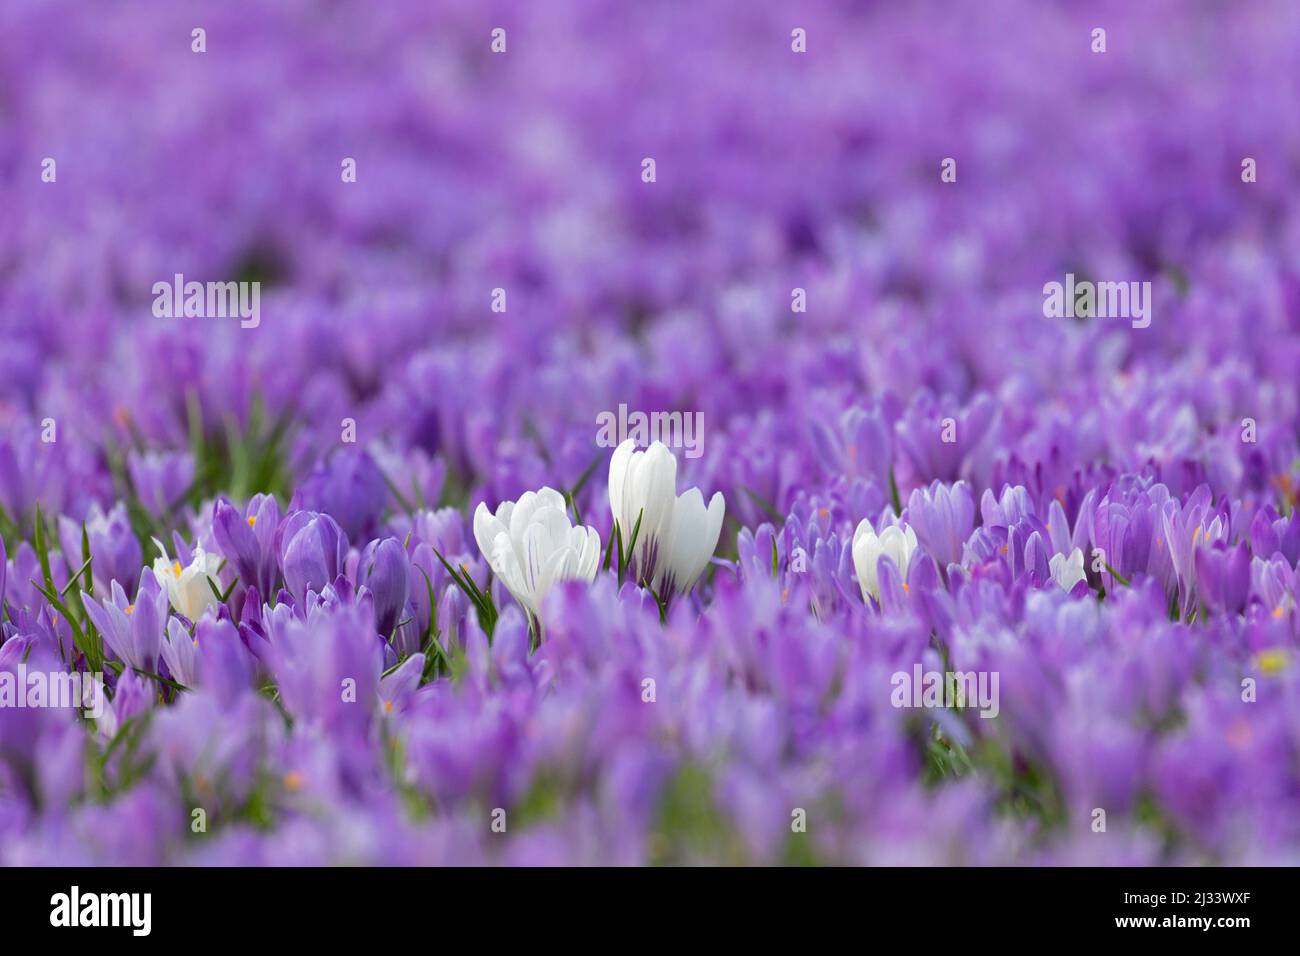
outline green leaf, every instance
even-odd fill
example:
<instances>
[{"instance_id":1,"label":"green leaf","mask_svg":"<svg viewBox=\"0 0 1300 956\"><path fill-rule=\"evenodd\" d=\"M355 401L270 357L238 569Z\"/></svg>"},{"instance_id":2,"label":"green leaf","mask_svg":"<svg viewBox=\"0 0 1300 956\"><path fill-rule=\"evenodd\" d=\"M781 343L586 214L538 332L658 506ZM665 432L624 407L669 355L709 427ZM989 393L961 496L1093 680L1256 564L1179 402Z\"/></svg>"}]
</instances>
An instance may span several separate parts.
<instances>
[{"instance_id":1,"label":"green leaf","mask_svg":"<svg viewBox=\"0 0 1300 956\"><path fill-rule=\"evenodd\" d=\"M92 563L92 558L87 558L83 563L76 573L71 576L59 593L62 597L66 597L71 588L79 583L78 578L85 572L85 582L89 582L90 576L89 570ZM90 593L87 584L83 582L83 587Z\"/></svg>"},{"instance_id":2,"label":"green leaf","mask_svg":"<svg viewBox=\"0 0 1300 956\"><path fill-rule=\"evenodd\" d=\"M741 489L774 523L779 524L783 522L784 518L779 512L775 505L747 487L742 486Z\"/></svg>"},{"instance_id":3,"label":"green leaf","mask_svg":"<svg viewBox=\"0 0 1300 956\"><path fill-rule=\"evenodd\" d=\"M74 644L86 658L89 668L93 671L100 671L103 667L102 650L96 641L89 640L78 618L61 599L51 583L48 587L32 579L31 583L68 622L72 631Z\"/></svg>"},{"instance_id":4,"label":"green leaf","mask_svg":"<svg viewBox=\"0 0 1300 956\"><path fill-rule=\"evenodd\" d=\"M408 499L402 494L395 482L391 480L387 473L380 469L381 475L389 491L397 502L405 514L410 515L414 515L415 511ZM419 492L418 486L415 490Z\"/></svg>"},{"instance_id":5,"label":"green leaf","mask_svg":"<svg viewBox=\"0 0 1300 956\"><path fill-rule=\"evenodd\" d=\"M153 680L164 686L180 692L186 692L190 690L188 687L177 682L154 673L138 668L131 668L137 674Z\"/></svg>"},{"instance_id":6,"label":"green leaf","mask_svg":"<svg viewBox=\"0 0 1300 956\"><path fill-rule=\"evenodd\" d=\"M50 592L54 590L50 564L48 546L44 529L44 522L39 501L35 507L35 525L33 539L33 545L37 553L44 581Z\"/></svg>"},{"instance_id":7,"label":"green leaf","mask_svg":"<svg viewBox=\"0 0 1300 956\"><path fill-rule=\"evenodd\" d=\"M82 553L86 560L84 567L84 581L83 588L87 594L93 595L93 577L91 569L91 551L88 538L88 533L86 524L83 520L82 525Z\"/></svg>"},{"instance_id":8,"label":"green leaf","mask_svg":"<svg viewBox=\"0 0 1300 956\"><path fill-rule=\"evenodd\" d=\"M575 523L582 524L581 515L577 503L577 496L585 486L603 457L603 453L598 453L580 476L576 483L569 491L565 492L565 498L573 511Z\"/></svg>"},{"instance_id":9,"label":"green leaf","mask_svg":"<svg viewBox=\"0 0 1300 956\"><path fill-rule=\"evenodd\" d=\"M453 580L469 598L478 613L480 624L490 638L493 634L498 613L490 596L479 589L468 574L457 570L445 559L437 548L430 548Z\"/></svg>"},{"instance_id":10,"label":"green leaf","mask_svg":"<svg viewBox=\"0 0 1300 956\"><path fill-rule=\"evenodd\" d=\"M606 572L610 570L612 554L616 539L618 540L620 557L621 559L621 534L618 521L616 519L608 539L605 552L603 567Z\"/></svg>"},{"instance_id":11,"label":"green leaf","mask_svg":"<svg viewBox=\"0 0 1300 956\"><path fill-rule=\"evenodd\" d=\"M620 554L620 565L619 578L620 584L623 582L626 572L635 553L635 549L645 509L641 509L638 514L627 550L626 555ZM640 573L640 567L637 572Z\"/></svg>"}]
</instances>

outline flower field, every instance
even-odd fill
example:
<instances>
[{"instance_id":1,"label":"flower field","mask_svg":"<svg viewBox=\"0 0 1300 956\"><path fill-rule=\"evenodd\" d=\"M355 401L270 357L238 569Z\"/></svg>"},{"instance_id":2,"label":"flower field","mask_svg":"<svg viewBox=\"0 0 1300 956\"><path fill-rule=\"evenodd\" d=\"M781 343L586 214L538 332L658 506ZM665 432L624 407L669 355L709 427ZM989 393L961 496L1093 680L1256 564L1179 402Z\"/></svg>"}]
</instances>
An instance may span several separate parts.
<instances>
[{"instance_id":1,"label":"flower field","mask_svg":"<svg viewBox=\"0 0 1300 956\"><path fill-rule=\"evenodd\" d=\"M1300 111L1300 7L1290 3L803 3L441 0L93 5L55 0L0 4L0 865L1159 865L1300 863Z\"/></svg>"}]
</instances>

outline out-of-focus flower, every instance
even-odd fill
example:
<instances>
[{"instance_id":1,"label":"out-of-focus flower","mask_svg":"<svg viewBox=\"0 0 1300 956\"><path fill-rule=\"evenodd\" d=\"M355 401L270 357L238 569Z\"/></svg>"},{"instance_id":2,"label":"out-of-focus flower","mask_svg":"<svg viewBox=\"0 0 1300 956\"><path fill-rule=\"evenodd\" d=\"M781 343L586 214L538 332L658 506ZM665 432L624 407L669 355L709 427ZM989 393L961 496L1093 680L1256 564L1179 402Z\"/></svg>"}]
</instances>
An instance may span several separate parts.
<instances>
[{"instance_id":1,"label":"out-of-focus flower","mask_svg":"<svg viewBox=\"0 0 1300 956\"><path fill-rule=\"evenodd\" d=\"M1279 518L1270 505L1256 514L1251 527L1251 542L1254 555L1259 558L1268 559L1279 552L1293 568L1300 559L1300 510L1293 511L1288 518Z\"/></svg>"},{"instance_id":2,"label":"out-of-focus flower","mask_svg":"<svg viewBox=\"0 0 1300 956\"><path fill-rule=\"evenodd\" d=\"M1235 615L1244 610L1250 589L1251 556L1247 545L1227 546L1220 542L1209 546L1201 546L1195 549L1195 568L1197 592L1210 610L1217 613Z\"/></svg>"},{"instance_id":3,"label":"out-of-focus flower","mask_svg":"<svg viewBox=\"0 0 1300 956\"><path fill-rule=\"evenodd\" d=\"M131 526L125 505L119 502L106 514L97 503L91 505L83 522L91 554L83 555L82 525L61 515L58 522L60 543L71 574L77 572L88 557L93 558L91 567L93 579L100 590L106 590L110 582L117 580L127 592L134 590L138 583L143 559L141 546Z\"/></svg>"},{"instance_id":4,"label":"out-of-focus flower","mask_svg":"<svg viewBox=\"0 0 1300 956\"><path fill-rule=\"evenodd\" d=\"M964 407L948 399L941 401L925 392L918 394L896 425L898 444L908 457L917 478L923 481L932 480L952 481L960 477L963 467L988 435L996 417L997 408L988 396L981 394Z\"/></svg>"},{"instance_id":5,"label":"out-of-focus flower","mask_svg":"<svg viewBox=\"0 0 1300 956\"><path fill-rule=\"evenodd\" d=\"M893 427L883 411L870 411L858 406L844 410L835 426L814 418L811 424L813 446L823 466L835 474L874 478L882 487L887 485L893 457Z\"/></svg>"},{"instance_id":6,"label":"out-of-focus flower","mask_svg":"<svg viewBox=\"0 0 1300 956\"><path fill-rule=\"evenodd\" d=\"M166 630L166 639L161 642L161 655L173 679L186 687L196 687L199 683L197 662L199 642L197 637L193 637L178 618L170 618Z\"/></svg>"},{"instance_id":7,"label":"out-of-focus flower","mask_svg":"<svg viewBox=\"0 0 1300 956\"><path fill-rule=\"evenodd\" d=\"M320 463L305 479L295 494L291 508L330 513L350 540L368 540L379 530L379 522L389 498L389 490L383 474L368 453L350 449L337 452Z\"/></svg>"},{"instance_id":8,"label":"out-of-focus flower","mask_svg":"<svg viewBox=\"0 0 1300 956\"><path fill-rule=\"evenodd\" d=\"M519 603L535 616L539 615L542 601L556 582L569 579L592 581L597 573L601 556L600 537L590 526L572 526L564 497L555 489L543 488L536 492L527 492L517 501L503 501L493 515L484 503L479 504L474 514L473 529L476 542L497 576Z\"/></svg>"},{"instance_id":9,"label":"out-of-focus flower","mask_svg":"<svg viewBox=\"0 0 1300 956\"><path fill-rule=\"evenodd\" d=\"M225 701L233 700L242 690L247 688L253 672L253 658L244 645L236 628L228 619L219 620L209 617L198 621L191 634L175 617L168 622L166 639L162 643L162 656L173 678L187 688L203 687Z\"/></svg>"},{"instance_id":10,"label":"out-of-focus flower","mask_svg":"<svg viewBox=\"0 0 1300 956\"><path fill-rule=\"evenodd\" d=\"M678 497L676 493L676 456L658 440L644 452L636 451L635 442L629 439L620 444L611 458L609 474L609 497L612 514L622 533L624 548L628 547L635 532L636 538L632 559L638 579L661 594L673 591L690 592L716 549L725 513L725 503L721 492L715 492L706 509L700 489L693 487Z\"/></svg>"},{"instance_id":11,"label":"out-of-focus flower","mask_svg":"<svg viewBox=\"0 0 1300 956\"><path fill-rule=\"evenodd\" d=\"M133 451L128 455L127 464L133 487L143 506L156 516L166 515L178 505L193 482L195 469L193 457L189 452L153 452L137 453Z\"/></svg>"}]
</instances>

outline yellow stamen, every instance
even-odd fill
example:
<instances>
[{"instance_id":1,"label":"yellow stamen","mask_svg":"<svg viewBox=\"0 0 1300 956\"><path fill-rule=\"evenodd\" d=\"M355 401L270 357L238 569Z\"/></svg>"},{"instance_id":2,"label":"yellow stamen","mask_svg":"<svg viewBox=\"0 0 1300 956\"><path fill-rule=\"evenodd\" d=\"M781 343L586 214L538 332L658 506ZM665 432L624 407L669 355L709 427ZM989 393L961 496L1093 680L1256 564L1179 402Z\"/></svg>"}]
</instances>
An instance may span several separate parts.
<instances>
[{"instance_id":1,"label":"yellow stamen","mask_svg":"<svg viewBox=\"0 0 1300 956\"><path fill-rule=\"evenodd\" d=\"M1280 605L1273 610L1272 615L1275 619L1281 619L1284 615L1284 608Z\"/></svg>"},{"instance_id":2,"label":"yellow stamen","mask_svg":"<svg viewBox=\"0 0 1300 956\"><path fill-rule=\"evenodd\" d=\"M134 604L128 604L126 608L124 609L124 613L128 615L132 614L134 610Z\"/></svg>"},{"instance_id":3,"label":"yellow stamen","mask_svg":"<svg viewBox=\"0 0 1300 956\"><path fill-rule=\"evenodd\" d=\"M1257 654L1255 660L1256 666L1262 673L1272 675L1281 673L1289 663L1289 654L1286 648L1278 647L1262 651Z\"/></svg>"},{"instance_id":4,"label":"yellow stamen","mask_svg":"<svg viewBox=\"0 0 1300 956\"><path fill-rule=\"evenodd\" d=\"M172 570L175 577L180 577L182 573L182 567L179 561L174 561Z\"/></svg>"},{"instance_id":5,"label":"yellow stamen","mask_svg":"<svg viewBox=\"0 0 1300 956\"><path fill-rule=\"evenodd\" d=\"M819 508L819 516L824 519L829 517L830 515L829 509L825 507Z\"/></svg>"},{"instance_id":6,"label":"yellow stamen","mask_svg":"<svg viewBox=\"0 0 1300 956\"><path fill-rule=\"evenodd\" d=\"M305 782L304 775L298 771L290 771L284 775L283 782L286 789L292 792L300 790Z\"/></svg>"},{"instance_id":7,"label":"yellow stamen","mask_svg":"<svg viewBox=\"0 0 1300 956\"><path fill-rule=\"evenodd\" d=\"M903 584L903 588L905 592L910 593L910 586L908 583L904 582Z\"/></svg>"},{"instance_id":8,"label":"yellow stamen","mask_svg":"<svg viewBox=\"0 0 1300 956\"><path fill-rule=\"evenodd\" d=\"M254 527L256 523L256 516L252 515L247 518L247 522L250 527Z\"/></svg>"},{"instance_id":9,"label":"yellow stamen","mask_svg":"<svg viewBox=\"0 0 1300 956\"><path fill-rule=\"evenodd\" d=\"M392 713L394 705L392 700L386 700L383 705L383 709L386 714Z\"/></svg>"}]
</instances>

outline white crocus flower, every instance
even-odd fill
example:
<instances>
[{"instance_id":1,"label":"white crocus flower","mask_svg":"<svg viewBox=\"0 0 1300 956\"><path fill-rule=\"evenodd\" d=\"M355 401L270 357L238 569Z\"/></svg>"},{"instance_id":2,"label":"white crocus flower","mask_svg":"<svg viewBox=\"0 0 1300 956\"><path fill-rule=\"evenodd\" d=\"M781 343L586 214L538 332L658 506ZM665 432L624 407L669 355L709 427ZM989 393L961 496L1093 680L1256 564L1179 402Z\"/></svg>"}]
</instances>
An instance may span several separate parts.
<instances>
[{"instance_id":1,"label":"white crocus flower","mask_svg":"<svg viewBox=\"0 0 1300 956\"><path fill-rule=\"evenodd\" d=\"M564 498L557 490L545 487L539 491L526 493L517 501L502 501L494 516L482 502L474 513L473 530L477 544L497 576L518 602L535 616L539 616L542 600L556 582L571 579L593 581L597 572L601 556L600 538L596 530L588 526L572 526Z\"/></svg>"},{"instance_id":2,"label":"white crocus flower","mask_svg":"<svg viewBox=\"0 0 1300 956\"><path fill-rule=\"evenodd\" d=\"M155 578L167 593L171 606L180 614L192 621L197 621L209 606L218 603L218 598L213 592L213 586L220 590L218 573L223 561L219 555L207 552L200 546L194 547L192 560L188 566L182 566L179 561L170 559L165 547L156 539L152 539L162 555L154 561L153 567Z\"/></svg>"},{"instance_id":3,"label":"white crocus flower","mask_svg":"<svg viewBox=\"0 0 1300 956\"><path fill-rule=\"evenodd\" d=\"M896 566L905 582L911 557L919 546L915 533L910 527L889 526L878 536L869 519L863 519L855 530L852 547L852 554L855 568L864 599L868 595L880 601L880 589L878 577L878 562L882 556L888 556Z\"/></svg>"},{"instance_id":4,"label":"white crocus flower","mask_svg":"<svg viewBox=\"0 0 1300 956\"><path fill-rule=\"evenodd\" d=\"M636 451L635 441L629 439L620 444L612 456L609 474L609 495L612 514L619 525L626 549L641 517L632 559L639 580L649 583L662 598L669 591L689 592L705 569L716 548L725 514L725 503L721 492L715 492L706 508L699 488L691 488L680 496L676 494L676 458L666 446L656 441L644 452Z\"/></svg>"},{"instance_id":5,"label":"white crocus flower","mask_svg":"<svg viewBox=\"0 0 1300 956\"><path fill-rule=\"evenodd\" d=\"M1076 548L1067 556L1059 553L1052 556L1049 562L1049 566L1052 579L1066 592L1071 592L1077 583L1086 579L1084 568L1084 556L1081 548Z\"/></svg>"}]
</instances>

